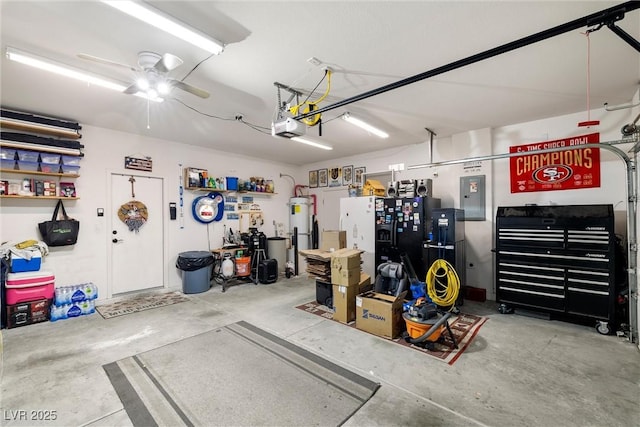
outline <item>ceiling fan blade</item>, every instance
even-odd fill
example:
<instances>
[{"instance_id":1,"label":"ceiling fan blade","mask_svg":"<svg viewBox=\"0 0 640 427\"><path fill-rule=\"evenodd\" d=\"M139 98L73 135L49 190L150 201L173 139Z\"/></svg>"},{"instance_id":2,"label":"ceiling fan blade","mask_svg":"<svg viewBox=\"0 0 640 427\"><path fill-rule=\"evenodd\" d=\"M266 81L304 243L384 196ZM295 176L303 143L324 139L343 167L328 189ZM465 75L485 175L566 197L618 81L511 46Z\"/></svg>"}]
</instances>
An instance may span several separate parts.
<instances>
[{"instance_id":1,"label":"ceiling fan blade","mask_svg":"<svg viewBox=\"0 0 640 427\"><path fill-rule=\"evenodd\" d=\"M121 67L135 72L139 70L129 65L124 64L110 60L83 53L77 55L79 58L96 62L108 65Z\"/></svg>"},{"instance_id":2,"label":"ceiling fan blade","mask_svg":"<svg viewBox=\"0 0 640 427\"><path fill-rule=\"evenodd\" d=\"M135 83L131 85L124 90L123 93L128 94L135 94L140 91L140 90L137 85Z\"/></svg>"},{"instance_id":3,"label":"ceiling fan blade","mask_svg":"<svg viewBox=\"0 0 640 427\"><path fill-rule=\"evenodd\" d=\"M178 80L170 79L169 82L172 86L183 90L197 96L206 99L211 95L206 91Z\"/></svg>"},{"instance_id":4,"label":"ceiling fan blade","mask_svg":"<svg viewBox=\"0 0 640 427\"><path fill-rule=\"evenodd\" d=\"M165 53L159 61L155 64L153 68L157 70L157 71L161 73L165 73L171 71L179 66L184 62L180 58L174 55L167 53Z\"/></svg>"}]
</instances>

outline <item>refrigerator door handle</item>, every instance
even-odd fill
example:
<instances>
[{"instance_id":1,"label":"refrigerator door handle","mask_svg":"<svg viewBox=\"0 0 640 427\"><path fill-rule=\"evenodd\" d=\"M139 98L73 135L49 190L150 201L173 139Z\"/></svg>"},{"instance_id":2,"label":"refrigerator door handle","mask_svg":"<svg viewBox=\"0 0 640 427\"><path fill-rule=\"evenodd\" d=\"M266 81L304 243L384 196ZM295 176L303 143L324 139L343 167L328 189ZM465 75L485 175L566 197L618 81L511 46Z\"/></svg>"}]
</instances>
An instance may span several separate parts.
<instances>
[{"instance_id":1,"label":"refrigerator door handle","mask_svg":"<svg viewBox=\"0 0 640 427\"><path fill-rule=\"evenodd\" d=\"M342 230L343 230L343 217L344 216L340 215L339 222L339 228L337 229Z\"/></svg>"},{"instance_id":2,"label":"refrigerator door handle","mask_svg":"<svg viewBox=\"0 0 640 427\"><path fill-rule=\"evenodd\" d=\"M391 236L391 245L392 247L396 247L397 246L396 241L397 243L397 220L395 219L393 219L391 225L392 225Z\"/></svg>"}]
</instances>

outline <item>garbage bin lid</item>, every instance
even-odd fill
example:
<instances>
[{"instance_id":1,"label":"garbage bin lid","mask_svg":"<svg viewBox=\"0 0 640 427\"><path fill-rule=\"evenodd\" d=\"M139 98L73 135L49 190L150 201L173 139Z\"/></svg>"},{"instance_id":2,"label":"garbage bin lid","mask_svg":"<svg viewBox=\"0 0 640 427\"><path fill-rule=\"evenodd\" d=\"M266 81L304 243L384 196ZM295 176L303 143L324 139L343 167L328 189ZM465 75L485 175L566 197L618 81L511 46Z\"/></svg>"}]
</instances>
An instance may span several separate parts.
<instances>
[{"instance_id":1,"label":"garbage bin lid","mask_svg":"<svg viewBox=\"0 0 640 427\"><path fill-rule=\"evenodd\" d=\"M276 236L277 237L268 237L267 241L268 240L285 240L285 238L284 237L280 237Z\"/></svg>"},{"instance_id":2,"label":"garbage bin lid","mask_svg":"<svg viewBox=\"0 0 640 427\"><path fill-rule=\"evenodd\" d=\"M185 252L179 253L179 257L189 259L197 259L204 258L213 257L212 253L208 251L189 251Z\"/></svg>"}]
</instances>

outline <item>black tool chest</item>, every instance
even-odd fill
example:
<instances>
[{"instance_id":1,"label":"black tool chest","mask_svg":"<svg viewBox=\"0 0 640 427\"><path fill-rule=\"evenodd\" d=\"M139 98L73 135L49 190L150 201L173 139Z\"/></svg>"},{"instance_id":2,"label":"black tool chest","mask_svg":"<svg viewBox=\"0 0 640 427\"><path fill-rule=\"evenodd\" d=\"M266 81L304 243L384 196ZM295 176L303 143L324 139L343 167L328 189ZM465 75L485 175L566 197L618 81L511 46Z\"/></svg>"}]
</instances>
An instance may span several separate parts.
<instances>
[{"instance_id":1,"label":"black tool chest","mask_svg":"<svg viewBox=\"0 0 640 427\"><path fill-rule=\"evenodd\" d=\"M615 252L614 213L612 205L567 205L563 206L531 206L499 207L496 216L496 290L498 303L545 311L549 313L560 313L613 324L615 320Z\"/></svg>"}]
</instances>

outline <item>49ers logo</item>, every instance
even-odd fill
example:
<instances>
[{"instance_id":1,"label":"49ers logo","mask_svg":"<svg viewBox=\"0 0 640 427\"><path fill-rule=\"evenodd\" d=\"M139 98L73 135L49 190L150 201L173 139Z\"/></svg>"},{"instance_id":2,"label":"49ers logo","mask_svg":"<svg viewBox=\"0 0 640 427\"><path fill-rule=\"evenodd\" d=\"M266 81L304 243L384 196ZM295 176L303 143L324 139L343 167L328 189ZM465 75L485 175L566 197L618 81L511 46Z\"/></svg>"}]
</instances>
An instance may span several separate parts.
<instances>
[{"instance_id":1,"label":"49ers logo","mask_svg":"<svg viewBox=\"0 0 640 427\"><path fill-rule=\"evenodd\" d=\"M565 165L554 164L552 165L546 165L541 167L537 169L532 173L532 177L536 182L545 184L556 183L560 183L565 181L569 179L573 174L573 170L569 167Z\"/></svg>"}]
</instances>

